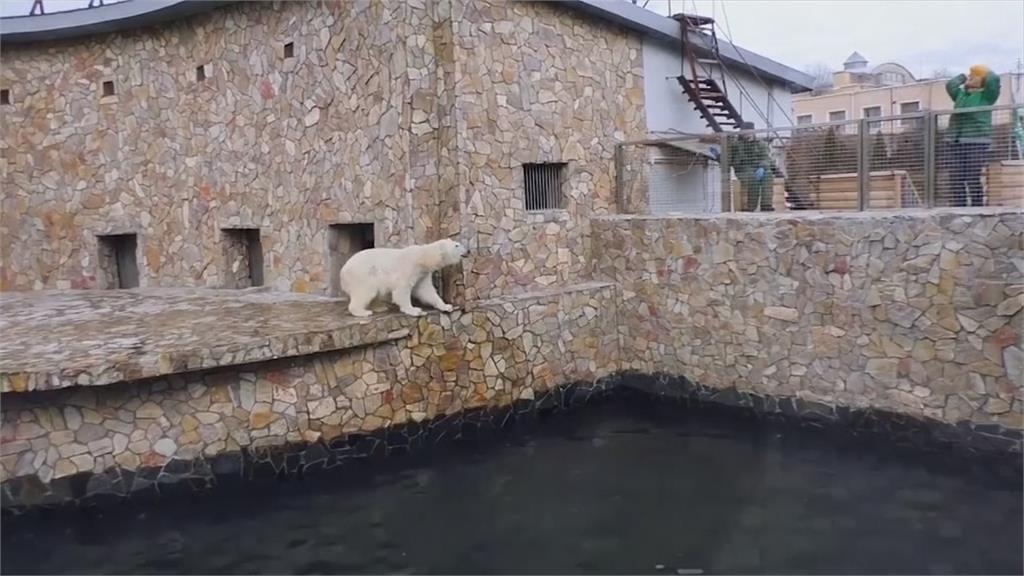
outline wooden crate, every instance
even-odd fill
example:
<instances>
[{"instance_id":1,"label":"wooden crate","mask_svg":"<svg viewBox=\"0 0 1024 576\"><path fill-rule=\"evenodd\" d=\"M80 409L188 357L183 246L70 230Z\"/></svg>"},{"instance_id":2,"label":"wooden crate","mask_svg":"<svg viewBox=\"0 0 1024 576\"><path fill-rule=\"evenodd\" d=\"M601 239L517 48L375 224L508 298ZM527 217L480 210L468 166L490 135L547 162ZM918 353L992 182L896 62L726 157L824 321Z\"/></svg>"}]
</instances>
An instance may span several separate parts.
<instances>
[{"instance_id":1,"label":"wooden crate","mask_svg":"<svg viewBox=\"0 0 1024 576\"><path fill-rule=\"evenodd\" d=\"M1024 208L1024 160L1004 160L989 163L986 170L985 181L987 204L991 206L1010 206Z\"/></svg>"},{"instance_id":2,"label":"wooden crate","mask_svg":"<svg viewBox=\"0 0 1024 576\"><path fill-rule=\"evenodd\" d=\"M915 188L907 172L903 170L872 171L870 183L869 209L876 210L904 208L923 205L924 201L920 194ZM811 189L808 194L812 203L811 209L822 210L856 211L858 207L858 173L844 173L814 177L810 179ZM786 211L790 209L786 202L785 179L775 178L773 185L773 206L776 211ZM734 178L731 182L731 190L733 197L733 206L739 209L745 201L740 182Z\"/></svg>"},{"instance_id":3,"label":"wooden crate","mask_svg":"<svg viewBox=\"0 0 1024 576\"><path fill-rule=\"evenodd\" d=\"M906 171L901 170L871 171L868 204L867 209L894 209L917 205L912 184ZM841 174L827 175L812 179L812 188L811 199L817 209L824 210L858 210L858 173L846 173Z\"/></svg>"},{"instance_id":4,"label":"wooden crate","mask_svg":"<svg viewBox=\"0 0 1024 576\"><path fill-rule=\"evenodd\" d=\"M785 180L782 178L775 178L773 183L772 194L772 206L775 211L785 211L789 210L785 200ZM739 180L734 178L731 181L732 206L738 211L745 207L746 198Z\"/></svg>"}]
</instances>

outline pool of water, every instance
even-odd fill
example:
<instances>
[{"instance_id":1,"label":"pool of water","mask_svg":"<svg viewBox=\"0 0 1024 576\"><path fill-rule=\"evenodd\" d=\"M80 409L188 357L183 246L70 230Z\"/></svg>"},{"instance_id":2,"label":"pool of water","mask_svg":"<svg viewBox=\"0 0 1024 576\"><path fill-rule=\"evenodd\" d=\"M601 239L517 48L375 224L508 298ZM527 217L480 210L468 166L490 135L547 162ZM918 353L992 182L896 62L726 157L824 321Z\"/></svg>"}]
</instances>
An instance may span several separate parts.
<instances>
[{"instance_id":1,"label":"pool of water","mask_svg":"<svg viewBox=\"0 0 1024 576\"><path fill-rule=\"evenodd\" d=\"M424 452L289 480L232 484L207 493L146 503L133 502L89 508L42 511L3 518L1 570L5 573L438 573L1022 573L1023 508L1019 457L984 459L895 447L886 442L638 400L621 398Z\"/></svg>"}]
</instances>

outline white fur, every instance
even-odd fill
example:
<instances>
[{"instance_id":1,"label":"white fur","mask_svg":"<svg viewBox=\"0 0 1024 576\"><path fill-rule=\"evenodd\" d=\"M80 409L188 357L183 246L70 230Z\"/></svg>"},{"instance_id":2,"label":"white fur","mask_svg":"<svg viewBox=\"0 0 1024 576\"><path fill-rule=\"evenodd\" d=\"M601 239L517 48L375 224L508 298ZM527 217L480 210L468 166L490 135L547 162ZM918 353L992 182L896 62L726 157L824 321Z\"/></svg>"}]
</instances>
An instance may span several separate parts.
<instances>
[{"instance_id":1,"label":"white fur","mask_svg":"<svg viewBox=\"0 0 1024 576\"><path fill-rule=\"evenodd\" d=\"M349 310L352 315L362 317L369 316L373 313L368 307L375 298L390 297L403 313L413 316L420 316L425 312L421 309L412 305L411 300L413 296L422 303L448 313L454 308L441 299L432 283L431 273L444 267L456 264L469 253L460 243L449 239L444 239L425 245L415 245L403 248L372 248L355 253L340 270L340 287L350 297Z\"/></svg>"}]
</instances>

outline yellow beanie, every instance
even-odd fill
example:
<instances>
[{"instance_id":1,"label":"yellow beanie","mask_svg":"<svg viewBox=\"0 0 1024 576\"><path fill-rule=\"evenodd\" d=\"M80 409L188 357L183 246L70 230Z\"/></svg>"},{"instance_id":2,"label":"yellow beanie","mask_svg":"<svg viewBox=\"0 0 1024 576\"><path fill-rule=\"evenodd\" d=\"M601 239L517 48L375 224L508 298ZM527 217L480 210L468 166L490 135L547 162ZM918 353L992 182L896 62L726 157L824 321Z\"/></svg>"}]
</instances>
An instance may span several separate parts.
<instances>
[{"instance_id":1,"label":"yellow beanie","mask_svg":"<svg viewBox=\"0 0 1024 576\"><path fill-rule=\"evenodd\" d=\"M975 77L985 78L991 70L987 66L979 64L970 67L970 76Z\"/></svg>"}]
</instances>

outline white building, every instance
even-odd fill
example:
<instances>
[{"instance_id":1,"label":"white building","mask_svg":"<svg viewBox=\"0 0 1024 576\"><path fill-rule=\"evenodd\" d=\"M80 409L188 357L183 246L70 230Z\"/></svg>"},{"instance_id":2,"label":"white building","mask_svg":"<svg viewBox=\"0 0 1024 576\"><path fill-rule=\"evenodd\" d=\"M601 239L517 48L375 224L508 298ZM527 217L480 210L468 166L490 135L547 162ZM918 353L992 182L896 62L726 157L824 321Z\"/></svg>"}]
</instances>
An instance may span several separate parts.
<instances>
[{"instance_id":1,"label":"white building","mask_svg":"<svg viewBox=\"0 0 1024 576\"><path fill-rule=\"evenodd\" d=\"M646 123L649 138L656 139L691 134L707 134L713 132L679 82L680 73L691 79L690 62L684 62L682 46L682 28L680 22L660 15L623 0L577 0L568 3L639 32L644 35L643 52ZM724 85L729 100L745 121L759 128L794 125L791 94L812 90L813 80L811 76L729 43L726 39L718 37L718 57L713 54L711 37L691 29L687 38L701 59L697 62L698 76L709 77ZM691 140L668 147L650 147L647 173L649 210L654 213L681 212L718 212L721 207L720 176L717 163L707 157L710 145L698 145Z\"/></svg>"}]
</instances>

